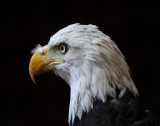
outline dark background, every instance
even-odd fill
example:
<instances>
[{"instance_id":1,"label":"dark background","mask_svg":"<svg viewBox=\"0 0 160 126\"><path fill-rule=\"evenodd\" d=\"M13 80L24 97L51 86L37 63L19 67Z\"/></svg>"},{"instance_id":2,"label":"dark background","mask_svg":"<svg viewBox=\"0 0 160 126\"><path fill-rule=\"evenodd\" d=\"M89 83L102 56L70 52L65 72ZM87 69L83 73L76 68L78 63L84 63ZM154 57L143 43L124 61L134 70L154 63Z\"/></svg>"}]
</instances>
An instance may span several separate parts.
<instances>
[{"instance_id":1,"label":"dark background","mask_svg":"<svg viewBox=\"0 0 160 126\"><path fill-rule=\"evenodd\" d=\"M1 9L1 28L3 40L1 42L1 62L0 93L0 126L55 126L68 125L68 111L70 92L69 86L62 80L54 76L51 72L45 73L36 77L37 85L34 85L30 78L28 71L28 66L31 55L30 50L38 43L45 45L48 43L50 36L57 32L60 29L72 23L93 24L97 25L104 33L110 36L117 44L125 56L128 64L129 64L135 82L139 90L141 99L145 105L149 108L160 118L160 79L159 75L160 61L159 36L158 21L160 11L158 2L151 0L123 0L115 1L117 0L103 1L83 0L61 1L57 2L49 0L42 1L42 0L33 1L29 0L2 0Z\"/></svg>"}]
</instances>

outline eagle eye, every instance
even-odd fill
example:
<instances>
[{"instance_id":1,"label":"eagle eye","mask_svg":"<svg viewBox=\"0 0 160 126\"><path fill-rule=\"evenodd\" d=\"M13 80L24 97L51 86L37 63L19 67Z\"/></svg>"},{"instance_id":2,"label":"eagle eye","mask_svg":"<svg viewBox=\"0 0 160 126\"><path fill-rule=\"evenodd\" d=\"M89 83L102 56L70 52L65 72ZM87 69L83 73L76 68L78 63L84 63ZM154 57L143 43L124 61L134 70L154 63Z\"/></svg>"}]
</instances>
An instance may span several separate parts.
<instances>
[{"instance_id":1,"label":"eagle eye","mask_svg":"<svg viewBox=\"0 0 160 126\"><path fill-rule=\"evenodd\" d=\"M62 43L58 45L58 50L61 54L65 54L68 50L68 47L66 43Z\"/></svg>"}]
</instances>

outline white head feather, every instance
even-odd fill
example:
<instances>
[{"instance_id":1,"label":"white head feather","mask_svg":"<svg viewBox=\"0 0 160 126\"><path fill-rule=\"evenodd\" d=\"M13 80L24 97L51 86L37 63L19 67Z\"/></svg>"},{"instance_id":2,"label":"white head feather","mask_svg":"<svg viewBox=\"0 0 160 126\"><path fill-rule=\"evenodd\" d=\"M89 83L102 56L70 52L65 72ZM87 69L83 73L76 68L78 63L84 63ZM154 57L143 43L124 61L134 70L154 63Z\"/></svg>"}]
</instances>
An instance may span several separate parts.
<instances>
[{"instance_id":1,"label":"white head feather","mask_svg":"<svg viewBox=\"0 0 160 126\"><path fill-rule=\"evenodd\" d=\"M71 91L70 99L69 116L69 123L74 121L75 117L78 116L80 120L83 112L88 112L93 106L93 101L100 98L104 103L109 95L114 98L118 95L122 97L127 89L135 95L139 94L138 93L137 89L131 77L128 65L126 63L123 55L114 42L110 38L110 37L98 30L97 26L93 25L88 25L72 24L62 29L52 36L48 44L48 57L50 58L61 59L65 61L64 63L55 66L54 72L61 77L70 85ZM59 54L55 47L58 43L64 43L68 44L68 51L65 55ZM115 88L120 89L120 94L116 94Z\"/></svg>"}]
</instances>

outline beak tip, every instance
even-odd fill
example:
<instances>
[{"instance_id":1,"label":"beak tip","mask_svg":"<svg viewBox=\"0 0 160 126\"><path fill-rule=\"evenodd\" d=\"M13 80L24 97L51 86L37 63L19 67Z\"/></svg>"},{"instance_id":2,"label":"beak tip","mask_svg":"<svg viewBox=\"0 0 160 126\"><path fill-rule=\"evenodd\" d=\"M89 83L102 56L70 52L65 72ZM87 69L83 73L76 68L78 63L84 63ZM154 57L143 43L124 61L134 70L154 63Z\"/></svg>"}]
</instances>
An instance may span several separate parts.
<instances>
[{"instance_id":1,"label":"beak tip","mask_svg":"<svg viewBox=\"0 0 160 126\"><path fill-rule=\"evenodd\" d=\"M30 76L33 82L36 84L33 72L31 72L29 71Z\"/></svg>"},{"instance_id":2,"label":"beak tip","mask_svg":"<svg viewBox=\"0 0 160 126\"><path fill-rule=\"evenodd\" d=\"M35 83L33 84L36 84L36 82L34 78L31 80Z\"/></svg>"},{"instance_id":3,"label":"beak tip","mask_svg":"<svg viewBox=\"0 0 160 126\"><path fill-rule=\"evenodd\" d=\"M34 76L31 76L31 78L34 83L35 85L36 83Z\"/></svg>"},{"instance_id":4,"label":"beak tip","mask_svg":"<svg viewBox=\"0 0 160 126\"><path fill-rule=\"evenodd\" d=\"M36 84L36 82L34 81L35 86Z\"/></svg>"}]
</instances>

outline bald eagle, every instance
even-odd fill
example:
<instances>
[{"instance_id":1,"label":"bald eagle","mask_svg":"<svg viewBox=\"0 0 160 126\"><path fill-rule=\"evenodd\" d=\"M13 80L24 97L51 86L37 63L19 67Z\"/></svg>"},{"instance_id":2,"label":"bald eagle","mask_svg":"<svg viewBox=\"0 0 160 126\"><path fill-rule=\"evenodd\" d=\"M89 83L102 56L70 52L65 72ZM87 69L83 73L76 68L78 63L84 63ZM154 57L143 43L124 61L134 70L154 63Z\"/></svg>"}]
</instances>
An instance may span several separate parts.
<instances>
[{"instance_id":1,"label":"bald eagle","mask_svg":"<svg viewBox=\"0 0 160 126\"><path fill-rule=\"evenodd\" d=\"M159 121L155 115L149 110L145 109L140 103L138 99L138 91L131 77L129 68L122 53L118 48L114 41L111 40L109 36L106 35L98 29L98 27L94 25L82 25L77 23L68 26L62 29L52 36L49 41L48 45L43 46L39 45L34 49L32 51L33 55L30 61L29 68L29 72L32 80L35 82L34 76L48 70L54 71L54 73L64 79L71 89L70 94L70 99L69 112L68 119L69 125L78 126L158 126L160 125Z\"/></svg>"}]
</instances>

